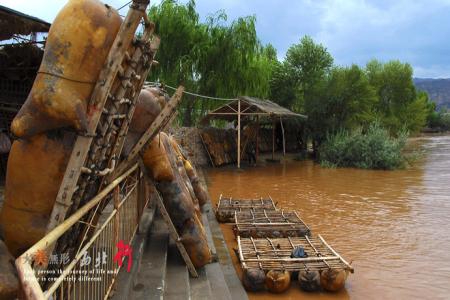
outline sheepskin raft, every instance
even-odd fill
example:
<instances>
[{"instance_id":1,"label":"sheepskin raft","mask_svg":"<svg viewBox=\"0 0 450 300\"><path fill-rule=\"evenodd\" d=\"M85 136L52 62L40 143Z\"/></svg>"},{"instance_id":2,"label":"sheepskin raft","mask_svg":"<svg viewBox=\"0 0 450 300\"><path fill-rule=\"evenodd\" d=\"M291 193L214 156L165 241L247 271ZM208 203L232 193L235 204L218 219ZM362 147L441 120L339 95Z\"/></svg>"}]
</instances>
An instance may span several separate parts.
<instances>
[{"instance_id":1,"label":"sheepskin raft","mask_svg":"<svg viewBox=\"0 0 450 300\"><path fill-rule=\"evenodd\" d=\"M323 289L330 291L336 291L340 289L345 285L345 281L349 272L354 273L353 267L348 263L332 248L327 243L319 234L317 237L310 237L306 236L302 237L274 238L245 238L237 237L239 259L243 270L254 270L258 269L268 273L274 270L280 270L292 272L318 272L315 274L320 274L320 284ZM244 274L252 274L252 272L244 272ZM250 278L244 278L247 282ZM276 287L273 291L277 292ZM298 255L300 251L302 255ZM301 249L301 251L296 250Z\"/></svg>"}]
</instances>

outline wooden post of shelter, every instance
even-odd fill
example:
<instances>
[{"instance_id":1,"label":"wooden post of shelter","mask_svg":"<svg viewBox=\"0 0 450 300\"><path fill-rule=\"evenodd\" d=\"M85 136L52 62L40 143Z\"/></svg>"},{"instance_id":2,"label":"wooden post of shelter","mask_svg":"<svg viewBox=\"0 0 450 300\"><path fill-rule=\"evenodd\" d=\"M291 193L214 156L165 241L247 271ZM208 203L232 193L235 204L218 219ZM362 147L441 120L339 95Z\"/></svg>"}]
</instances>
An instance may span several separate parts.
<instances>
[{"instance_id":1,"label":"wooden post of shelter","mask_svg":"<svg viewBox=\"0 0 450 300\"><path fill-rule=\"evenodd\" d=\"M285 146L285 134L282 118L280 115L280 121L282 133L282 137L283 149L283 155L284 157L286 153Z\"/></svg>"},{"instance_id":2,"label":"wooden post of shelter","mask_svg":"<svg viewBox=\"0 0 450 300\"><path fill-rule=\"evenodd\" d=\"M238 122L237 126L238 128L237 151L237 167L240 168L240 159L241 161L240 152L241 133L241 108L241 103L239 98L238 100L238 107L237 118Z\"/></svg>"},{"instance_id":3,"label":"wooden post of shelter","mask_svg":"<svg viewBox=\"0 0 450 300\"><path fill-rule=\"evenodd\" d=\"M259 115L257 115L256 118L256 140L255 142L256 146L255 153L256 151L255 164L258 160L259 152L259 125L260 127L259 122Z\"/></svg>"},{"instance_id":4,"label":"wooden post of shelter","mask_svg":"<svg viewBox=\"0 0 450 300\"><path fill-rule=\"evenodd\" d=\"M275 119L273 119L272 134L272 162L274 159L275 143Z\"/></svg>"}]
</instances>

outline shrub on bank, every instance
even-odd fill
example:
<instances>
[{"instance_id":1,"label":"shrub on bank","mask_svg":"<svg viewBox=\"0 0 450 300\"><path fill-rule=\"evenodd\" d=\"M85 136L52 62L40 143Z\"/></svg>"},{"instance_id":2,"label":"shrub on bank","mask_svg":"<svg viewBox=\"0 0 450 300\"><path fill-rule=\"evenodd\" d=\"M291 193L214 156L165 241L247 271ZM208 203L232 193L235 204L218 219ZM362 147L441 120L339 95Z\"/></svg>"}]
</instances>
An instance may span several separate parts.
<instances>
[{"instance_id":1,"label":"shrub on bank","mask_svg":"<svg viewBox=\"0 0 450 300\"><path fill-rule=\"evenodd\" d=\"M378 122L370 125L367 131L358 130L353 132L345 131L341 131L333 136L329 136L319 149L319 160L322 166L327 167L354 167L368 169L394 169L403 167L406 161L402 151L406 143L407 134L403 133L396 137L391 137L388 131L382 127Z\"/></svg>"},{"instance_id":2,"label":"shrub on bank","mask_svg":"<svg viewBox=\"0 0 450 300\"><path fill-rule=\"evenodd\" d=\"M434 111L428 118L428 124L427 124L430 128L439 130L440 131L450 131L450 112L447 112L443 110L442 110L438 112Z\"/></svg>"}]
</instances>

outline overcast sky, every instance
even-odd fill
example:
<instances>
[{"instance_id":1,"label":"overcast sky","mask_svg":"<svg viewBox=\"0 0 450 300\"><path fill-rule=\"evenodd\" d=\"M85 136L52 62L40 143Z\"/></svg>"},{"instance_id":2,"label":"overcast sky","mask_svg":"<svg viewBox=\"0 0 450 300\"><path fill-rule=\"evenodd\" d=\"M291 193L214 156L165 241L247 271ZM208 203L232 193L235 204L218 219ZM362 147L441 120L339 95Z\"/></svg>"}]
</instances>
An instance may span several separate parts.
<instances>
[{"instance_id":1,"label":"overcast sky","mask_svg":"<svg viewBox=\"0 0 450 300\"><path fill-rule=\"evenodd\" d=\"M414 68L415 77L450 78L450 0L430 0L426 1L394 0L226 0L196 0L197 8L202 19L220 9L225 10L231 20L241 16L257 15L257 33L264 44L272 43L278 51L278 55L281 60L291 44L297 43L304 34L310 35L315 41L323 44L330 52L338 65L348 65L354 63L361 65L374 58L384 61L395 59L411 63ZM0 4L52 22L59 9L67 2L63 0L0 0ZM105 2L117 8L126 3L126 0L106 0ZM120 12L126 14L126 8Z\"/></svg>"}]
</instances>

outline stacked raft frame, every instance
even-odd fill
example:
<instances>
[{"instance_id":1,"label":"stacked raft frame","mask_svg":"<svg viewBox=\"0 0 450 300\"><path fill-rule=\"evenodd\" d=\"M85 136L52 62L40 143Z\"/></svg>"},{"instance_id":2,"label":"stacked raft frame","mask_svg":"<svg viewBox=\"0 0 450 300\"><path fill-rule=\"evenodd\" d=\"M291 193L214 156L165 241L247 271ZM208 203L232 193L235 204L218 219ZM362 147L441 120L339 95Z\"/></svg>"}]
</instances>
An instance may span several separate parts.
<instances>
[{"instance_id":1,"label":"stacked raft frame","mask_svg":"<svg viewBox=\"0 0 450 300\"><path fill-rule=\"evenodd\" d=\"M227 198L220 195L219 200L217 205L216 216L219 222L235 222L235 211L247 211L270 210L278 210L272 198L269 195L269 198L246 199L234 199L231 197Z\"/></svg>"},{"instance_id":2,"label":"stacked raft frame","mask_svg":"<svg viewBox=\"0 0 450 300\"><path fill-rule=\"evenodd\" d=\"M274 238L303 236L310 235L310 229L295 211L273 210L267 210L263 209L259 210L235 211L235 220L234 231L236 236L240 236L246 238L250 237L257 238L269 237Z\"/></svg>"}]
</instances>

